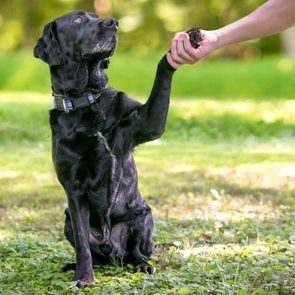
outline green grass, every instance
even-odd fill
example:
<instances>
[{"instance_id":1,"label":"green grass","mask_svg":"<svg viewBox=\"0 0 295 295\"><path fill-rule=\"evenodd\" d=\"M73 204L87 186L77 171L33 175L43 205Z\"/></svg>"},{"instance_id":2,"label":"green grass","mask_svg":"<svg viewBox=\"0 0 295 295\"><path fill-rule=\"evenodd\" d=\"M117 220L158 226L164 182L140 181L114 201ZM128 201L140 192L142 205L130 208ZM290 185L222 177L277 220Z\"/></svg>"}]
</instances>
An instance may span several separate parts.
<instances>
[{"instance_id":1,"label":"green grass","mask_svg":"<svg viewBox=\"0 0 295 295\"><path fill-rule=\"evenodd\" d=\"M245 61L216 60L210 59L193 66L185 66L178 70L174 78L173 91L173 95L177 97L225 99L242 98L258 99L262 100L294 98L295 71L295 65L294 61L278 56ZM160 53L152 53L145 55L134 53L118 51L111 59L111 65L107 72L109 76L110 85L131 94L138 96L139 94L146 96L149 94L157 64L164 52ZM23 52L0 53L0 90L12 91L34 91L46 93L50 90L50 83L47 65L33 57L31 52Z\"/></svg>"},{"instance_id":2,"label":"green grass","mask_svg":"<svg viewBox=\"0 0 295 295\"><path fill-rule=\"evenodd\" d=\"M293 294L295 290L295 238L294 234L295 218L295 161L294 148L295 102L291 100L256 101L252 100L221 101L210 99L188 100L172 100L166 133L161 140L136 148L135 156L139 174L141 192L153 209L155 223L154 244L172 242L178 244L180 248L156 249L153 263L157 269L154 275L132 274L132 266L95 266L95 282L92 290L78 290L71 281L73 273L62 273L59 268L66 263L74 261L74 252L63 235L63 210L66 204L66 197L56 178L51 162L50 147L50 134L47 110L51 105L50 96L33 93L0 92L0 99L0 257L0 294L196 294L232 294L236 295L253 294Z\"/></svg>"}]
</instances>

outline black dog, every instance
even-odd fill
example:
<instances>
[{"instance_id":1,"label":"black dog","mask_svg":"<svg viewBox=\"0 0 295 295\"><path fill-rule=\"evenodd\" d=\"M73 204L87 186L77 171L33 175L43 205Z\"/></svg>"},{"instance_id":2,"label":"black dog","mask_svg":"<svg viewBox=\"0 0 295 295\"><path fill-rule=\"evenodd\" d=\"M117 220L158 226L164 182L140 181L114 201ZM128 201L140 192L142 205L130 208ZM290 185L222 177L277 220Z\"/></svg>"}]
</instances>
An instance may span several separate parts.
<instances>
[{"instance_id":1,"label":"black dog","mask_svg":"<svg viewBox=\"0 0 295 295\"><path fill-rule=\"evenodd\" d=\"M50 111L50 121L52 133L52 154L57 176L65 191L68 199L68 209L66 210L65 235L75 249L76 259L74 279L79 287L91 286L93 279L93 264L111 261L130 261L134 263L134 270L151 273L153 268L147 263L152 253L152 243L153 221L151 210L142 198L138 190L137 172L132 155L133 148L142 143L158 138L163 134L168 110L172 76L174 71L164 56L159 63L153 88L149 98L145 104L137 102L122 92L106 87L107 77L104 71L108 66L110 57L116 49L118 21L111 19L102 19L91 13L77 11L62 16L45 26L43 35L39 40L34 50L34 55L49 64L55 105L54 109Z\"/></svg>"}]
</instances>

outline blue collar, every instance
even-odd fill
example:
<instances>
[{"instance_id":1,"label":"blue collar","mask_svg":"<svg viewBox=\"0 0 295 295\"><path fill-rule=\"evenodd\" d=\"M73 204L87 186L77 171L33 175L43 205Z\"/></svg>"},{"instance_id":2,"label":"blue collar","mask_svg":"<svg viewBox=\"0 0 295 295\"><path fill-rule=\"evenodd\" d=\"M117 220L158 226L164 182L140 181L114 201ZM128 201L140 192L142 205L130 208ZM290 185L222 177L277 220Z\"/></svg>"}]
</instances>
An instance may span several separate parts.
<instances>
[{"instance_id":1,"label":"blue collar","mask_svg":"<svg viewBox=\"0 0 295 295\"><path fill-rule=\"evenodd\" d=\"M55 110L56 109L68 113L77 109L86 107L96 102L102 94L103 93L105 89L104 88L101 92L93 94L91 91L86 92L81 95L82 96L76 97L70 97L65 95L53 93L54 100L53 101Z\"/></svg>"}]
</instances>

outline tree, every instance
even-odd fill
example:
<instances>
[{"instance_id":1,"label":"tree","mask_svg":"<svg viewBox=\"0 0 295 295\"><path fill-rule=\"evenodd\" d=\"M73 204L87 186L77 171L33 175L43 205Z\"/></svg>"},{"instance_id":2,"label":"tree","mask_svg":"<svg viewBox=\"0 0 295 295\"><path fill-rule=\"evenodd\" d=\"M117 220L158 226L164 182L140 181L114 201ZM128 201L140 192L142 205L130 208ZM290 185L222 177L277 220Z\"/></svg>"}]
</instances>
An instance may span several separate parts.
<instances>
[{"instance_id":1,"label":"tree","mask_svg":"<svg viewBox=\"0 0 295 295\"><path fill-rule=\"evenodd\" d=\"M291 58L295 59L295 37L294 39L295 33L295 26L294 26L290 28L289 29L282 33L283 41L284 48L287 55L288 56Z\"/></svg>"},{"instance_id":2,"label":"tree","mask_svg":"<svg viewBox=\"0 0 295 295\"><path fill-rule=\"evenodd\" d=\"M89 11L95 11L102 17L113 17L119 20L120 24L119 36L120 36L120 49L133 49L147 51L158 49L167 49L169 45L174 32L197 26L206 29L213 29L227 24L245 15L260 5L265 0L223 0L205 0L201 1L191 0L113 0L73 0L69 1L61 0L30 0L29 4L24 0L0 0L0 50L7 50L32 47L41 33L45 24L57 17L72 10L81 9ZM244 43L234 48L234 55L242 56L246 48L250 53L259 51L276 52L280 49L278 37L273 38L266 38L254 43ZM232 51L228 50L231 55Z\"/></svg>"}]
</instances>

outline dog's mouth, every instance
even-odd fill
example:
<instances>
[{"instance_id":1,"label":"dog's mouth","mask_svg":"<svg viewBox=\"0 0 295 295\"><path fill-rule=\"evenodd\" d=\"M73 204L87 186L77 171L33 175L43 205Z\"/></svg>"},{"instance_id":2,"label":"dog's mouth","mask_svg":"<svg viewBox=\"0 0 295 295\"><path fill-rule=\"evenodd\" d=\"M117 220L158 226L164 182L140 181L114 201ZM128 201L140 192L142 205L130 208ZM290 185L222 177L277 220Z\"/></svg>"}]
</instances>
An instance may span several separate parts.
<instances>
[{"instance_id":1,"label":"dog's mouth","mask_svg":"<svg viewBox=\"0 0 295 295\"><path fill-rule=\"evenodd\" d=\"M98 44L94 49L93 52L95 53L93 54L98 53L103 53L109 51L108 49L113 46L111 46L112 41L113 40L109 39L102 45Z\"/></svg>"},{"instance_id":2,"label":"dog's mouth","mask_svg":"<svg viewBox=\"0 0 295 295\"><path fill-rule=\"evenodd\" d=\"M113 36L109 38L102 44L100 42L89 52L82 53L82 57L83 59L87 59L100 58L101 59L109 57L113 55L116 48L117 42L117 37L115 36Z\"/></svg>"}]
</instances>

